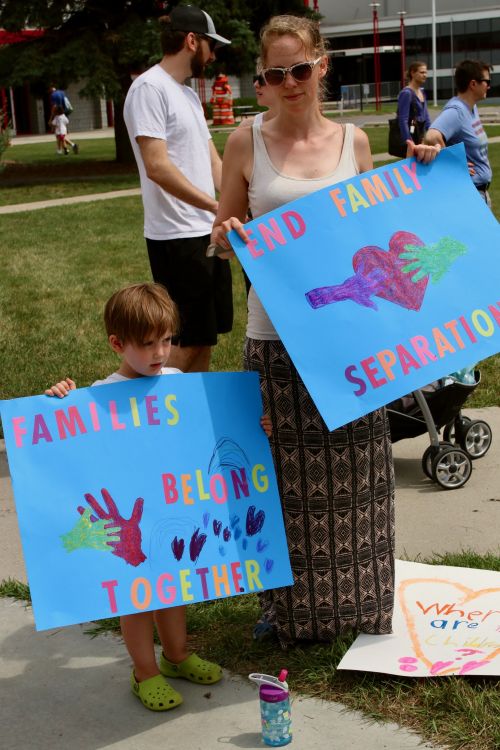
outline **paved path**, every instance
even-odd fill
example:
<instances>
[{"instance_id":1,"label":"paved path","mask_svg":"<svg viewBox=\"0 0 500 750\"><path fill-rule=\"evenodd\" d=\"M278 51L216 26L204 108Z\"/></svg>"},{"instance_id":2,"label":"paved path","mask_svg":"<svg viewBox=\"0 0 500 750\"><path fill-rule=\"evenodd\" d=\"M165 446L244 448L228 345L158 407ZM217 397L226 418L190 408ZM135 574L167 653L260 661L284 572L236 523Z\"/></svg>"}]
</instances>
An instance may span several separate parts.
<instances>
[{"instance_id":1,"label":"paved path","mask_svg":"<svg viewBox=\"0 0 500 750\"><path fill-rule=\"evenodd\" d=\"M99 201L132 196L139 196L141 193L140 188L132 188L92 194L88 194L48 200L42 201L36 201L25 203L0 206L0 214L10 214L37 210L66 205Z\"/></svg>"}]
</instances>

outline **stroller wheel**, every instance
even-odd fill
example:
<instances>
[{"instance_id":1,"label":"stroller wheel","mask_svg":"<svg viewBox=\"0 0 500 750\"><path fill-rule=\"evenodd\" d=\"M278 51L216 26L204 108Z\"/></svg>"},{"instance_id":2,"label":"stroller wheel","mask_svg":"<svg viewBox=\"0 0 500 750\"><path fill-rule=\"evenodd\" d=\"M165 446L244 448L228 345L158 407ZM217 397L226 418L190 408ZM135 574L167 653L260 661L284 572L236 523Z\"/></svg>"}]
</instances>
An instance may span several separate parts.
<instances>
[{"instance_id":1,"label":"stroller wheel","mask_svg":"<svg viewBox=\"0 0 500 750\"><path fill-rule=\"evenodd\" d=\"M439 454L441 447L454 447L454 444L450 442L440 442L440 448L432 445L428 446L424 453L422 457L422 468L425 475L430 479L434 479L432 471L432 465L434 458Z\"/></svg>"},{"instance_id":2,"label":"stroller wheel","mask_svg":"<svg viewBox=\"0 0 500 750\"><path fill-rule=\"evenodd\" d=\"M491 446L492 438L492 432L490 426L485 422L481 420L475 420L470 423L465 431L461 444L462 447L473 460L484 456Z\"/></svg>"},{"instance_id":3,"label":"stroller wheel","mask_svg":"<svg viewBox=\"0 0 500 750\"><path fill-rule=\"evenodd\" d=\"M452 447L446 447L434 457L432 464L432 478L444 489L455 489L461 487L467 482L470 477L472 469L472 463L468 454L460 448Z\"/></svg>"},{"instance_id":4,"label":"stroller wheel","mask_svg":"<svg viewBox=\"0 0 500 750\"><path fill-rule=\"evenodd\" d=\"M446 425L443 431L443 438L445 442L448 442L453 445L458 442L456 434L455 425L457 419L456 419ZM460 414L458 418L459 422L459 428L460 430L459 434L461 434L472 421L470 418Z\"/></svg>"}]
</instances>

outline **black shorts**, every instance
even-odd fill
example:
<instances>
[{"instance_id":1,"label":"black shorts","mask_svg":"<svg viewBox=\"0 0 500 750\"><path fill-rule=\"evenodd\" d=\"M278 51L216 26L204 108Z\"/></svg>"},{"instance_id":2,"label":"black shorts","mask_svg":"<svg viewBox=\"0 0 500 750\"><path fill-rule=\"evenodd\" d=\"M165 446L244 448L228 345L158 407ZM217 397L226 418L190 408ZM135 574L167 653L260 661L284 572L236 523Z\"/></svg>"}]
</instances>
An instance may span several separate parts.
<instances>
[{"instance_id":1,"label":"black shorts","mask_svg":"<svg viewBox=\"0 0 500 750\"><path fill-rule=\"evenodd\" d=\"M154 281L164 285L179 308L181 323L180 336L173 342L182 346L211 346L217 344L217 333L228 333L232 329L233 317L232 284L230 263L217 257L207 258L205 253L211 237L206 236L168 240L146 240L151 269Z\"/></svg>"}]
</instances>

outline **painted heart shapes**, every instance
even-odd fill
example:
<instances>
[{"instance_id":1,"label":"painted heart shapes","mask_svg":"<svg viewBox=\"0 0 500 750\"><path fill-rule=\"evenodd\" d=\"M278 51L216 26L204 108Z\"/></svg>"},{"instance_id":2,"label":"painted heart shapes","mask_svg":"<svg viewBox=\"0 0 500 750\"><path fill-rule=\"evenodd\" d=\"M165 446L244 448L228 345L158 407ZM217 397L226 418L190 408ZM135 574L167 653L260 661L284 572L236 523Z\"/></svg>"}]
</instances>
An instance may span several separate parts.
<instances>
[{"instance_id":1,"label":"painted heart shapes","mask_svg":"<svg viewBox=\"0 0 500 750\"><path fill-rule=\"evenodd\" d=\"M402 268L410 262L408 259L402 259L398 256L404 252L407 245L422 247L426 244L415 234L404 231L397 231L390 239L388 251L376 246L364 246L353 255L353 267L355 271L367 278L375 274L377 275L378 281L376 296L411 310L419 311L424 298L429 277L425 277L416 283L411 280L411 274L401 272Z\"/></svg>"}]
</instances>

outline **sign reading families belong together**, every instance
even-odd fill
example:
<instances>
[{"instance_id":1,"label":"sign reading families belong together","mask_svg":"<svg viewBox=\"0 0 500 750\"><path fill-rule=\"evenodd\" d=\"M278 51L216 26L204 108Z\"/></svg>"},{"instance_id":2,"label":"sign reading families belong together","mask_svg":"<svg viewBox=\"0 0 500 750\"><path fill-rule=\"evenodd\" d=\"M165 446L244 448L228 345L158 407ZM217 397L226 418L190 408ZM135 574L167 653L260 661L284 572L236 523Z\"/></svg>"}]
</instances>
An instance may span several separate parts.
<instances>
[{"instance_id":1,"label":"sign reading families belong together","mask_svg":"<svg viewBox=\"0 0 500 750\"><path fill-rule=\"evenodd\" d=\"M500 227L470 179L462 144L444 150L429 166L412 159L402 160L318 191L260 217L245 226L251 240L246 246L234 231L228 237L324 419L331 430L436 380L500 351L500 295L497 282L500 274Z\"/></svg>"},{"instance_id":2,"label":"sign reading families belong together","mask_svg":"<svg viewBox=\"0 0 500 750\"><path fill-rule=\"evenodd\" d=\"M268 440L260 424L262 406L257 373L213 373L150 377L74 391L62 400L41 395L2 402L1 413L37 630L95 619L232 596L292 584L292 579L280 503Z\"/></svg>"}]
</instances>

